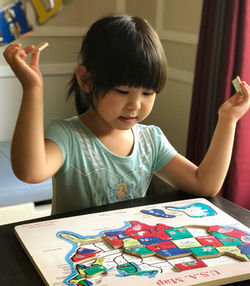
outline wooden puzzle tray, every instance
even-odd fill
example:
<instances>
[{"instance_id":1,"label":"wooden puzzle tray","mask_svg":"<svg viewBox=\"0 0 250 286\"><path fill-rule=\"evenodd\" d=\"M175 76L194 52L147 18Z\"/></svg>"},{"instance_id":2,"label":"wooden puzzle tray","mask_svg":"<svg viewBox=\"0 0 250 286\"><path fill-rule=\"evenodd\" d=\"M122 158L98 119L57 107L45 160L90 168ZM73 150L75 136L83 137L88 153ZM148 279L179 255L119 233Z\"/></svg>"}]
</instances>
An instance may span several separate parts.
<instances>
[{"instance_id":1,"label":"wooden puzzle tray","mask_svg":"<svg viewBox=\"0 0 250 286\"><path fill-rule=\"evenodd\" d=\"M218 285L250 279L250 229L225 213L205 199L192 199L167 203L163 203L105 212L46 221L21 225L15 228L16 235L45 283L52 286L65 285L75 286L86 285L130 285L192 285Z\"/></svg>"}]
</instances>

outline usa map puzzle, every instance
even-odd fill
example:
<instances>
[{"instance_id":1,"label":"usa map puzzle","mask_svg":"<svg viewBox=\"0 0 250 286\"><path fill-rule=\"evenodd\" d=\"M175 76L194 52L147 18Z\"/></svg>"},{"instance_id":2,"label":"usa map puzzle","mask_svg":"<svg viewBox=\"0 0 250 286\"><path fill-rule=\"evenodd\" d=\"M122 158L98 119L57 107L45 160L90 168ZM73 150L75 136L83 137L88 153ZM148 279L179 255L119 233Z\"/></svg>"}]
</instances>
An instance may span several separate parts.
<instances>
[{"instance_id":1,"label":"usa map puzzle","mask_svg":"<svg viewBox=\"0 0 250 286\"><path fill-rule=\"evenodd\" d=\"M231 282L250 279L250 229L225 213L205 199L193 199L131 208L52 220L22 225L15 227L16 234L24 248L46 285L55 286L67 285L72 286L95 285L146 285L220 285Z\"/></svg>"}]
</instances>

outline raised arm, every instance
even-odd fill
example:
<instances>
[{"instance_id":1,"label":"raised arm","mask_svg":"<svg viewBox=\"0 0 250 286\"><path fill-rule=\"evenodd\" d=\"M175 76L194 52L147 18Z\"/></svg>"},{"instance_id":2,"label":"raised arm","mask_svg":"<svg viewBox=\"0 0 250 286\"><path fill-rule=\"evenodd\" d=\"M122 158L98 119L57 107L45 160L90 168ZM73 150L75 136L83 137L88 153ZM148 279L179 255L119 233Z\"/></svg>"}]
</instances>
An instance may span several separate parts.
<instances>
[{"instance_id":1,"label":"raised arm","mask_svg":"<svg viewBox=\"0 0 250 286\"><path fill-rule=\"evenodd\" d=\"M39 59L40 53L39 51L32 53L34 46L30 46L23 49L20 44L12 44L5 49L4 57L19 80L23 88L23 95L20 109L13 137L12 142L11 154L12 168L18 178L26 182L35 183L42 181L53 175L60 166L62 161L62 155L60 150L55 143L50 141L46 142L44 140L44 107L43 84L43 79L39 67ZM31 53L31 57L29 65L26 62L26 58L29 53Z\"/></svg>"},{"instance_id":2,"label":"raised arm","mask_svg":"<svg viewBox=\"0 0 250 286\"><path fill-rule=\"evenodd\" d=\"M158 174L162 178L178 188L196 195L205 196L214 196L220 191L228 170L230 163L232 152L236 126L239 119L249 110L250 102L250 87L244 82L242 82L242 86L245 96L243 97L239 94L235 94L220 107L219 112L219 117L215 131L209 148L202 162L198 167L179 154L174 157Z\"/></svg>"}]
</instances>

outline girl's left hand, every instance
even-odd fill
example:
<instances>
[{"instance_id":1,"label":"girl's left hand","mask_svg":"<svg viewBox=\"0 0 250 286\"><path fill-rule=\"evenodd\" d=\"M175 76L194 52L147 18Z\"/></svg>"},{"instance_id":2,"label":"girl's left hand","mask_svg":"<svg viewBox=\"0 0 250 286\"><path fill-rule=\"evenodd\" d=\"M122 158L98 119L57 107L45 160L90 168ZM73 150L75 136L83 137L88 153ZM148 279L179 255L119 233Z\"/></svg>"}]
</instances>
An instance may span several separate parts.
<instances>
[{"instance_id":1,"label":"girl's left hand","mask_svg":"<svg viewBox=\"0 0 250 286\"><path fill-rule=\"evenodd\" d=\"M244 93L244 97L240 95L242 94L236 93L230 98L222 104L219 110L219 117L221 118L230 119L236 122L249 110L250 106L250 88L246 82L242 81L241 84Z\"/></svg>"}]
</instances>

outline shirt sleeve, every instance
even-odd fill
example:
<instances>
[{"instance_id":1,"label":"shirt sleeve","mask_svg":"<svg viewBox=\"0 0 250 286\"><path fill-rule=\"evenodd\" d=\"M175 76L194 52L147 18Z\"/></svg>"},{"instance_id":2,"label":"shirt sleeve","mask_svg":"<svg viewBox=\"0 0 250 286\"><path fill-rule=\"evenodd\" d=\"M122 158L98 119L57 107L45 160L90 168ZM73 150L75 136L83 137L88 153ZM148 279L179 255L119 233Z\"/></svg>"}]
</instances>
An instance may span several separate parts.
<instances>
[{"instance_id":1,"label":"shirt sleeve","mask_svg":"<svg viewBox=\"0 0 250 286\"><path fill-rule=\"evenodd\" d=\"M170 143L162 131L159 127L154 126L153 131L154 129L154 141L156 153L155 154L155 159L153 165L153 172L157 172L161 170L177 153L175 149Z\"/></svg>"},{"instance_id":2,"label":"shirt sleeve","mask_svg":"<svg viewBox=\"0 0 250 286\"><path fill-rule=\"evenodd\" d=\"M70 141L69 143L70 137L70 131L66 120L56 119L52 121L46 129L45 132L45 139L51 140L52 141L57 144L60 149L61 149L63 156L63 165L67 156L66 156L69 151Z\"/></svg>"}]
</instances>

